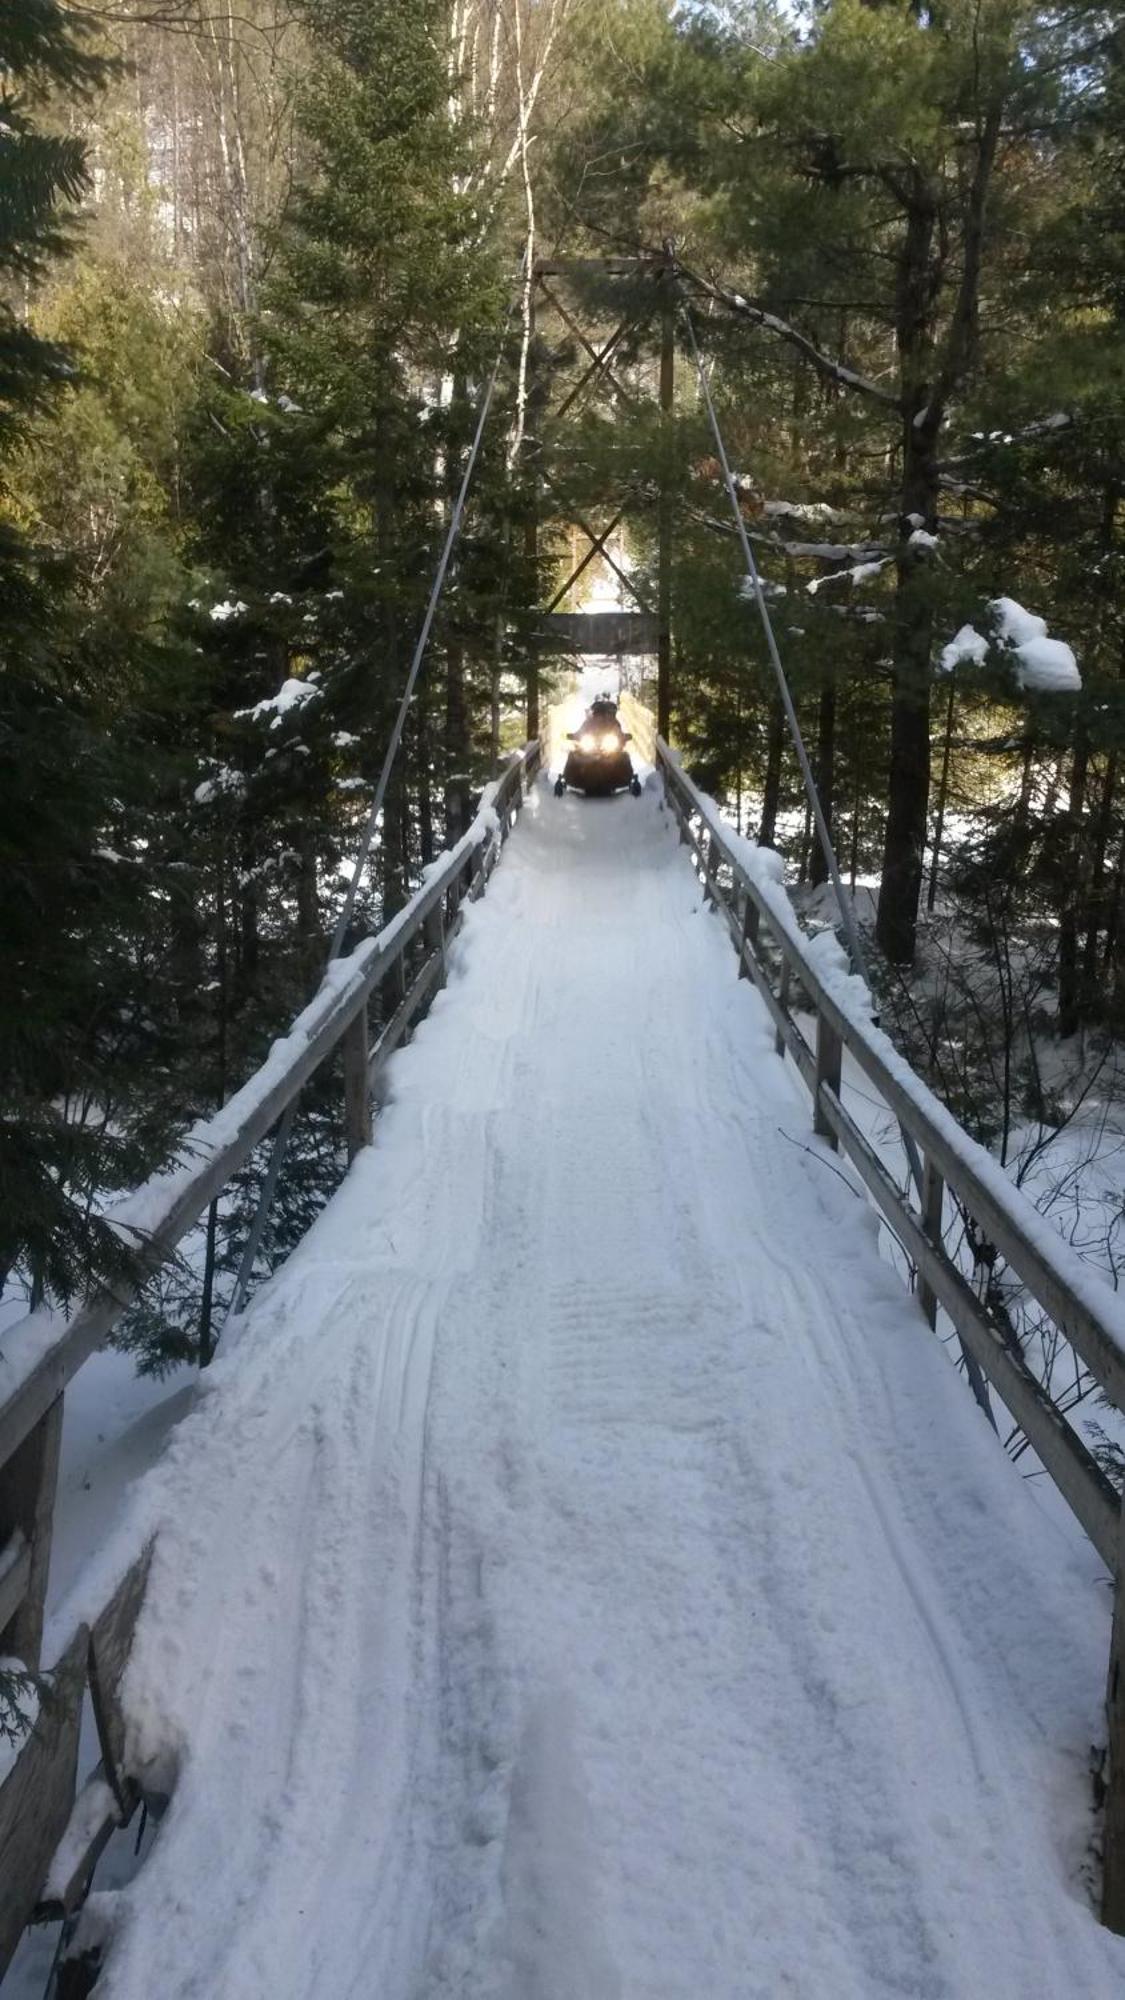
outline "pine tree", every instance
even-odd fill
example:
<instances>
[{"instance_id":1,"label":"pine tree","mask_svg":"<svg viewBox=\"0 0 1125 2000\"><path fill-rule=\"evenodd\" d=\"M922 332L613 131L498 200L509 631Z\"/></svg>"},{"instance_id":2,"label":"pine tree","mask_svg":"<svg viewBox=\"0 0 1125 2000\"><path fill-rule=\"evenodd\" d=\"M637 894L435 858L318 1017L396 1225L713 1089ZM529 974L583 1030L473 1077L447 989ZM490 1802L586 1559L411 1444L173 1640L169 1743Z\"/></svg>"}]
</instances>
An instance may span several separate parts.
<instances>
[{"instance_id":1,"label":"pine tree","mask_svg":"<svg viewBox=\"0 0 1125 2000\"><path fill-rule=\"evenodd\" d=\"M112 866L97 850L117 767L97 712L97 689L85 626L66 559L31 544L12 515L11 459L31 422L49 405L72 366L66 348L37 334L22 312L22 296L58 259L67 244L67 213L86 185L82 142L46 129L44 97L51 88L89 92L105 73L105 63L89 49L74 17L50 0L32 0L0 19L0 375L0 629L5 637L0 689L0 867L5 881L5 973L0 1008L0 1276L18 1269L36 1296L70 1297L95 1274L112 1274L126 1255L115 1236L90 1216L88 1200L111 1176L120 1143L102 1127L87 1128L66 1113L65 1099L90 1075L82 1060L103 994L96 953L87 950L88 916L116 897Z\"/></svg>"}]
</instances>

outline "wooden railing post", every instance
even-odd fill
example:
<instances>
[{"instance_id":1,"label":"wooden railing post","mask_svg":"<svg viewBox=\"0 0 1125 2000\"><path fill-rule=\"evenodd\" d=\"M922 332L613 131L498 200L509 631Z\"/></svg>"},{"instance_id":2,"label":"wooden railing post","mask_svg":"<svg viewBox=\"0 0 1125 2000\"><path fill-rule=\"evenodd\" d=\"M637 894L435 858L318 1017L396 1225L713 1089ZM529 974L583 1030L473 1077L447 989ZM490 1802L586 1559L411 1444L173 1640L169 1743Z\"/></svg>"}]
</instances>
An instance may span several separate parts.
<instances>
[{"instance_id":1,"label":"wooden railing post","mask_svg":"<svg viewBox=\"0 0 1125 2000\"><path fill-rule=\"evenodd\" d=\"M944 1197L945 1185L944 1179L931 1157L927 1155L924 1162L921 1198L922 1208L921 1219L924 1232L936 1249L941 1249L943 1242ZM935 1328L937 1319L937 1298L930 1284L919 1273L919 1300L930 1327Z\"/></svg>"},{"instance_id":2,"label":"wooden railing post","mask_svg":"<svg viewBox=\"0 0 1125 2000\"><path fill-rule=\"evenodd\" d=\"M1110 1929L1125 1936L1125 1511L1119 1525L1111 1649L1107 1685L1108 1767L1103 1846L1102 1922Z\"/></svg>"},{"instance_id":3,"label":"wooden railing post","mask_svg":"<svg viewBox=\"0 0 1125 2000\"><path fill-rule=\"evenodd\" d=\"M705 899L714 907L718 906L718 897L717 874L720 849L716 835L711 831L704 847L701 843L701 859L704 871L704 887Z\"/></svg>"},{"instance_id":4,"label":"wooden railing post","mask_svg":"<svg viewBox=\"0 0 1125 2000\"><path fill-rule=\"evenodd\" d=\"M791 970L788 958L786 958L782 966L778 996L779 1004L784 1011L788 1012L791 981ZM775 1053L780 1057L784 1058L786 1051L785 1038L779 1028L775 1033Z\"/></svg>"},{"instance_id":5,"label":"wooden railing post","mask_svg":"<svg viewBox=\"0 0 1125 2000\"><path fill-rule=\"evenodd\" d=\"M349 1164L353 1161L360 1150L371 1143L372 1121L369 1075L368 1009L364 1004L343 1036L346 1141Z\"/></svg>"},{"instance_id":6,"label":"wooden railing post","mask_svg":"<svg viewBox=\"0 0 1125 2000\"><path fill-rule=\"evenodd\" d=\"M841 1088L842 1044L840 1036L824 1014L818 1011L817 1018L815 1086L814 1093L814 1129L817 1135L825 1139L834 1150L838 1150L838 1138L834 1127L824 1112L820 1102L820 1086L826 1083L839 1098Z\"/></svg>"},{"instance_id":7,"label":"wooden railing post","mask_svg":"<svg viewBox=\"0 0 1125 2000\"><path fill-rule=\"evenodd\" d=\"M423 921L423 936L427 955L437 952L442 955L442 982L445 976L445 933L446 927L444 897Z\"/></svg>"},{"instance_id":8,"label":"wooden railing post","mask_svg":"<svg viewBox=\"0 0 1125 2000\"><path fill-rule=\"evenodd\" d=\"M760 924L760 912L748 889L743 891L743 909L741 937L742 941L739 953L738 975L741 980L750 977L746 960L747 950L754 951L757 947Z\"/></svg>"},{"instance_id":9,"label":"wooden railing post","mask_svg":"<svg viewBox=\"0 0 1125 2000\"><path fill-rule=\"evenodd\" d=\"M21 1659L32 1672L40 1666L44 1614L53 1526L63 1414L63 1397L59 1395L0 1471L0 1548L14 1535L21 1534L30 1556L26 1594L0 1637L0 1654Z\"/></svg>"}]
</instances>

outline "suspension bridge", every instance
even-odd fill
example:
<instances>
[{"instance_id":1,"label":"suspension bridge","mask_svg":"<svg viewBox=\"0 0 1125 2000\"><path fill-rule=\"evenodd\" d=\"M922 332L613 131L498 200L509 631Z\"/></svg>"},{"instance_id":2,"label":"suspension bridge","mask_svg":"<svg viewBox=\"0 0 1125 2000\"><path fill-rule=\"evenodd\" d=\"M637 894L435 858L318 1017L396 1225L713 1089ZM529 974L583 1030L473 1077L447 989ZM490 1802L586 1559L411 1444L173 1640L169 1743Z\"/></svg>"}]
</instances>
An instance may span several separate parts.
<instances>
[{"instance_id":1,"label":"suspension bridge","mask_svg":"<svg viewBox=\"0 0 1125 2000\"><path fill-rule=\"evenodd\" d=\"M652 768L641 800L555 800L538 732L511 760L472 825L383 931L332 958L319 990L256 1075L116 1215L155 1270L327 1065L343 1093L350 1171L289 1261L237 1314L203 1392L69 1601L44 1623L63 1393L129 1302L99 1293L67 1320L44 1310L10 1331L0 1361L0 1651L48 1674L39 1720L0 1781L0 1967L29 1921L63 1924L57 1993L259 1999L457 1994L495 2000L814 1996L1110 1995L1125 1972L1125 1583L1120 1496L991 1315L947 1240L953 1203L1050 1317L1116 1408L1125 1408L1125 1310L895 1054L834 938L801 931L770 857L737 837L638 709ZM1032 1484L1009 1460L950 1358L956 1344L1027 1436L1044 1478ZM130 1886L99 1897L96 1865L115 1832L147 1812L160 1828ZM897 1178L858 1110L864 1096L900 1127L916 1170ZM1095 1801L1087 1758L1109 1739Z\"/></svg>"}]
</instances>

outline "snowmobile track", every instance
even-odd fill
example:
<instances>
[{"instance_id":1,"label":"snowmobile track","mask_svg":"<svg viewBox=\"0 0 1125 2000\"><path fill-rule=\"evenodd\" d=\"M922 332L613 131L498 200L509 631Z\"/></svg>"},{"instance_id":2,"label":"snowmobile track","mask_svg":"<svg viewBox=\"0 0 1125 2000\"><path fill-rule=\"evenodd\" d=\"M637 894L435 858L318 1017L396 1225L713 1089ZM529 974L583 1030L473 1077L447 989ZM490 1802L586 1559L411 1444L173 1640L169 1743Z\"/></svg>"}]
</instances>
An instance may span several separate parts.
<instances>
[{"instance_id":1,"label":"snowmobile track","mask_svg":"<svg viewBox=\"0 0 1125 2000\"><path fill-rule=\"evenodd\" d=\"M1109 2000L1123 1989L1125 1943L1098 1929L1082 1881L1090 1828L1084 1757L1098 1732L1109 1606L1095 1569L1007 1461L878 1246L864 1203L808 1151L806 1103L651 790L639 801L555 800L543 780L452 952L450 984L389 1072L389 1102L340 1193L248 1315L244 1331L136 1497L125 1537L161 1531L127 1686L138 1754L179 1774L171 1810L144 1870L121 1898L103 2000L170 2000L970 2000Z\"/></svg>"}]
</instances>

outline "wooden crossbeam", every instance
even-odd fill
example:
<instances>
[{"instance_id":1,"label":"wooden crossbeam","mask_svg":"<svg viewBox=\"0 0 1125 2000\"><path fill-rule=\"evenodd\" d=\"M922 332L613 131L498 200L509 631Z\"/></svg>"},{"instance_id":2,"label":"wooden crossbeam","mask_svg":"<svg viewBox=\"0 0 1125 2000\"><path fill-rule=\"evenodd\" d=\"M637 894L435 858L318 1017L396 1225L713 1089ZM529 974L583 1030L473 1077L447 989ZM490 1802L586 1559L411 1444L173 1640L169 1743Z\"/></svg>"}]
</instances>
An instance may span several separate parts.
<instances>
[{"instance_id":1,"label":"wooden crossbeam","mask_svg":"<svg viewBox=\"0 0 1125 2000\"><path fill-rule=\"evenodd\" d=\"M607 372L606 365L610 356L624 337L636 323L632 318L621 323L602 348L594 353L594 357L557 410L547 416L544 422L544 430L559 423L572 407L592 378L600 372Z\"/></svg>"},{"instance_id":2,"label":"wooden crossbeam","mask_svg":"<svg viewBox=\"0 0 1125 2000\"><path fill-rule=\"evenodd\" d=\"M632 408L640 408L639 400L618 378L608 364L598 353L575 318L544 281L540 279L540 289L589 356L597 369L601 371L612 389Z\"/></svg>"},{"instance_id":3,"label":"wooden crossbeam","mask_svg":"<svg viewBox=\"0 0 1125 2000\"><path fill-rule=\"evenodd\" d=\"M586 554L562 586L556 592L546 610L547 615L554 611L573 586L581 577L589 565L599 554L603 555L616 571L617 567L605 548L605 543L620 523L626 511L626 505L622 504L603 534L599 536L579 522L574 523L586 533L591 544Z\"/></svg>"},{"instance_id":4,"label":"wooden crossbeam","mask_svg":"<svg viewBox=\"0 0 1125 2000\"><path fill-rule=\"evenodd\" d=\"M542 468L543 481L566 511L565 518L585 535L592 548L592 553L601 554L640 609L647 613L653 609L637 589L631 578L619 565L605 544L627 509L631 495L627 495L619 512L610 526L600 536L586 520L559 491L558 486L546 469ZM563 597L582 571L574 573L562 590ZM560 600L557 595L547 610L552 611ZM580 568L585 569L591 557L587 556Z\"/></svg>"}]
</instances>

